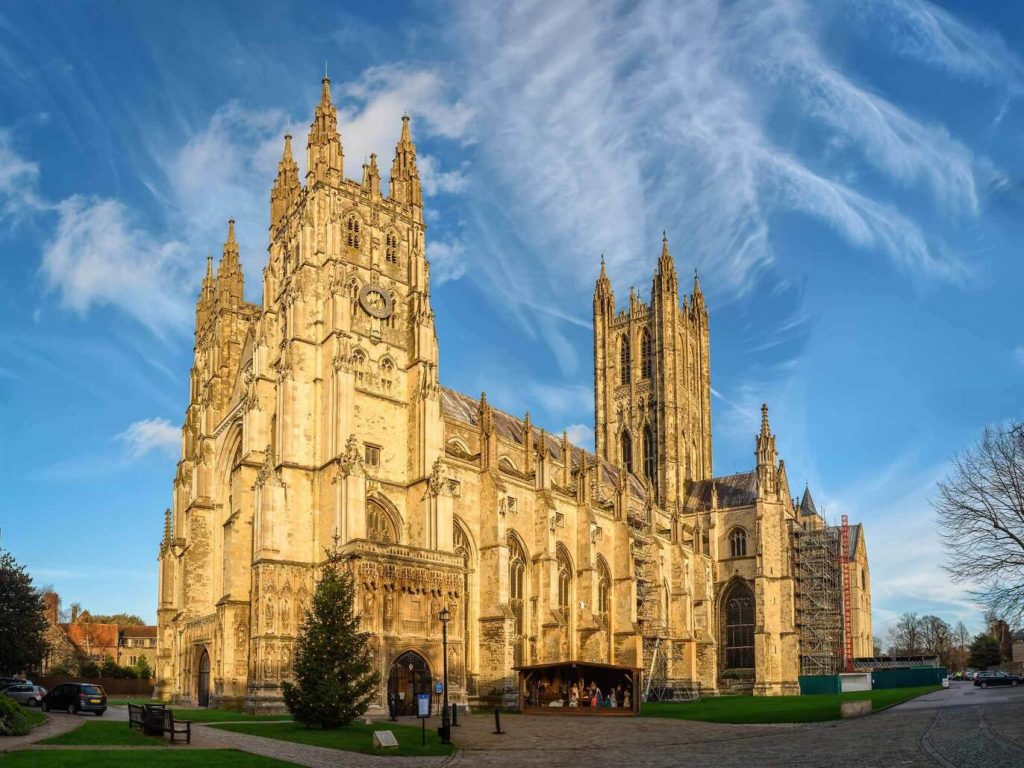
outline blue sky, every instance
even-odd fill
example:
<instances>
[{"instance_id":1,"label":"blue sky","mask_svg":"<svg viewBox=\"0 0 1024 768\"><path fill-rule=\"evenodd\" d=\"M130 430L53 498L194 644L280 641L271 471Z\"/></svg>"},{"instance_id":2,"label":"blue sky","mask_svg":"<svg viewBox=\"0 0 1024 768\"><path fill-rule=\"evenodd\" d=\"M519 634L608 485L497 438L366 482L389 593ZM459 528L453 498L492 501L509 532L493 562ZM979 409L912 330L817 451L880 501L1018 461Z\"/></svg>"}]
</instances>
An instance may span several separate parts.
<instances>
[{"instance_id":1,"label":"blue sky","mask_svg":"<svg viewBox=\"0 0 1024 768\"><path fill-rule=\"evenodd\" d=\"M5 321L0 329L0 540L44 582L96 612L130 611L154 619L157 547L170 494L191 358L194 301L208 252L219 253L229 216L237 219L249 299L256 301L266 250L269 191L285 131L303 145L325 61L331 76L350 176L371 151L388 167L404 109L411 113L427 198L428 236L444 383L493 402L590 445L593 414L590 303L600 257L604 253L620 303L634 284L646 295L664 229L682 275L698 269L711 312L714 460L717 475L751 467L761 401L766 401L795 493L807 482L829 518L846 513L868 525L877 635L903 610L930 612L977 627L980 610L945 574L928 502L951 457L989 424L1021 417L1024 341L1018 310L1022 280L1024 11L1015 3L896 0L609 4L568 0L495 10L488 3L372 4L365 12L328 3L7 3L0 11L0 285Z\"/></svg>"}]
</instances>

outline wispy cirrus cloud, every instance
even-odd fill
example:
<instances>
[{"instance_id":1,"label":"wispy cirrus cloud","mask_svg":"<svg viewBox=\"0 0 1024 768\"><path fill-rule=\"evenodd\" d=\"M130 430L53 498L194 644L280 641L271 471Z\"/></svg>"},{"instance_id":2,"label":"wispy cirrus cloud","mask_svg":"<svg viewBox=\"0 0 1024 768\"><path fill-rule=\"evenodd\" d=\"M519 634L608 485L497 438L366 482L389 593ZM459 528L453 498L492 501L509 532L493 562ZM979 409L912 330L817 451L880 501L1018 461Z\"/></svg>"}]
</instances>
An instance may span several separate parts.
<instances>
[{"instance_id":1,"label":"wispy cirrus cloud","mask_svg":"<svg viewBox=\"0 0 1024 768\"><path fill-rule=\"evenodd\" d=\"M824 47L820 7L800 1L719 3L707 1L590 4L581 2L516 4L495 12L467 2L459 6L457 30L465 51L464 77L477 118L479 164L487 181L469 203L485 213L474 218L487 224L465 238L489 254L483 267L497 303L555 346L562 344L559 324L522 309L529 300L551 306L590 289L600 253L605 255L615 285L648 279L661 228L668 229L677 253L713 278L720 297L744 295L778 258L771 236L779 214L798 213L823 223L857 251L882 255L913 279L946 280L962 277L970 266L898 201L907 190L922 191L940 215L969 219L978 214L977 167L981 161L938 122L910 113L844 72ZM997 35L969 35L966 26L924 4L895 2L883 12L904 19L902 32L887 38L901 53L947 69L978 74L1017 67L1005 46L984 48ZM802 145L776 135L774 119L780 109L800 124L827 131L827 148ZM871 187L859 180L864 167L874 170ZM853 17L866 26L877 22L865 13Z\"/></svg>"},{"instance_id":2,"label":"wispy cirrus cloud","mask_svg":"<svg viewBox=\"0 0 1024 768\"><path fill-rule=\"evenodd\" d=\"M177 455L180 450L181 442L181 431L164 418L152 418L134 422L115 437L124 447L127 460L133 461L142 457L153 451L159 451L172 456Z\"/></svg>"}]
</instances>

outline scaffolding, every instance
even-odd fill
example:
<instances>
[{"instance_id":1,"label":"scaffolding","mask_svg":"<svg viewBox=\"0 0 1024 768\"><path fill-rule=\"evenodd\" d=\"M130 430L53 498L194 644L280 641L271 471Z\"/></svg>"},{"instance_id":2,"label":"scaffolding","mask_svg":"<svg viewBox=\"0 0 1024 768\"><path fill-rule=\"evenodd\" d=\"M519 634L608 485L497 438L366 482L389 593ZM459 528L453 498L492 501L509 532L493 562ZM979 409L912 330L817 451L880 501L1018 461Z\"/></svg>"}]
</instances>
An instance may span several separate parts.
<instances>
[{"instance_id":1,"label":"scaffolding","mask_svg":"<svg viewBox=\"0 0 1024 768\"><path fill-rule=\"evenodd\" d=\"M648 510L629 509L627 515L636 589L636 616L642 638L643 652L642 666L645 677L644 694L646 699L667 685L668 671L668 662L665 645L667 628L661 616L659 601L659 589L652 526Z\"/></svg>"},{"instance_id":2,"label":"scaffolding","mask_svg":"<svg viewBox=\"0 0 1024 768\"><path fill-rule=\"evenodd\" d=\"M842 579L840 567L841 533L837 527L806 528L794 522L791 532L793 540L793 568L796 596L796 618L800 641L800 675L831 675L842 671L844 664L844 635Z\"/></svg>"}]
</instances>

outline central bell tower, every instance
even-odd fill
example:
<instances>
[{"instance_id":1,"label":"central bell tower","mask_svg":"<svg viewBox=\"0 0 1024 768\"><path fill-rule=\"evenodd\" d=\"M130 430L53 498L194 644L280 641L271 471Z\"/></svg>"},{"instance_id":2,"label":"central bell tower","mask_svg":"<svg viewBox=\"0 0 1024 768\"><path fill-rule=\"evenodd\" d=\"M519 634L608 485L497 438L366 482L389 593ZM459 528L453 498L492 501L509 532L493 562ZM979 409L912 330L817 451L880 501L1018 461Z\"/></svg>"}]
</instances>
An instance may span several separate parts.
<instances>
[{"instance_id":1,"label":"central bell tower","mask_svg":"<svg viewBox=\"0 0 1024 768\"><path fill-rule=\"evenodd\" d=\"M594 294L593 315L594 332L596 453L602 458L626 469L652 485L658 504L670 509L685 495L687 482L711 478L710 372L708 315L696 273L692 294L680 303L677 275L667 238L663 236L662 249L652 283L650 304L644 302L632 287L627 310L618 311L603 259Z\"/></svg>"}]
</instances>

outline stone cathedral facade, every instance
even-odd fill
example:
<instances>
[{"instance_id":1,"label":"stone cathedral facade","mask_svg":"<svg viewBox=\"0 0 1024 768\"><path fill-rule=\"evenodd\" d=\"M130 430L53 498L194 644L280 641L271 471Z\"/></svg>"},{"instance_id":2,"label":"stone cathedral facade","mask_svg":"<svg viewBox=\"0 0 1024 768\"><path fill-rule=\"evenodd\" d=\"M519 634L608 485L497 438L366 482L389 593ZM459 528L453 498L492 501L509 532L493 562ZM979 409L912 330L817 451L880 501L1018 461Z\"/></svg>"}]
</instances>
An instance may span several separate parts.
<instances>
[{"instance_id":1,"label":"stone cathedral facade","mask_svg":"<svg viewBox=\"0 0 1024 768\"><path fill-rule=\"evenodd\" d=\"M336 540L356 581L362 623L369 630L381 678L379 704L391 691L404 707L441 676L441 607L449 607L449 681L454 700L491 701L508 692L515 665L580 658L642 667L651 678L696 681L711 692L733 686L767 695L796 691L800 652L791 547L793 526L814 525L792 496L764 408L752 472L721 478L712 475L709 316L698 281L683 301L667 239L662 244L648 304L632 291L627 309L618 310L603 264L594 297L596 453L590 453L521 417L441 385L420 182L408 117L403 119L385 196L375 154L363 165L361 182L350 181L327 78L307 139L307 175L301 183L288 136L270 196L270 244L259 303L247 303L232 221L218 267L209 259L196 310L195 353L177 471L160 547L158 692L165 700L266 710L281 708L281 683L289 678L296 638L327 548ZM863 557L855 578L864 655L870 655L870 611L865 538L858 538Z\"/></svg>"}]
</instances>

